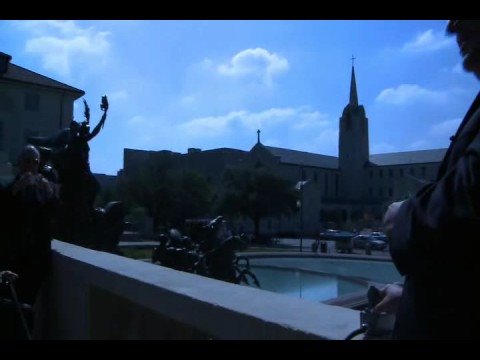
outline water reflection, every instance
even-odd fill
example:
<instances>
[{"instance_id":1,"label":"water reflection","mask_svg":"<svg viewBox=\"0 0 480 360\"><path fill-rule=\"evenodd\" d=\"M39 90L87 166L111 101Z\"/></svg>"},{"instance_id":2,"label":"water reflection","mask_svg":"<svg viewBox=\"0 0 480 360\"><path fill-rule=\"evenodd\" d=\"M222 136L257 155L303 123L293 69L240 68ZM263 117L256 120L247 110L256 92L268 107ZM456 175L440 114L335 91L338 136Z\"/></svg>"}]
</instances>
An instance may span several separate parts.
<instances>
[{"instance_id":1,"label":"water reflection","mask_svg":"<svg viewBox=\"0 0 480 360\"><path fill-rule=\"evenodd\" d=\"M297 297L304 299L316 301L324 301L348 294L358 292L367 289L368 283L360 280L341 277L334 275L318 273L296 269L290 269L272 268L259 266L255 266L251 268L258 278L260 282L262 289L265 290Z\"/></svg>"}]
</instances>

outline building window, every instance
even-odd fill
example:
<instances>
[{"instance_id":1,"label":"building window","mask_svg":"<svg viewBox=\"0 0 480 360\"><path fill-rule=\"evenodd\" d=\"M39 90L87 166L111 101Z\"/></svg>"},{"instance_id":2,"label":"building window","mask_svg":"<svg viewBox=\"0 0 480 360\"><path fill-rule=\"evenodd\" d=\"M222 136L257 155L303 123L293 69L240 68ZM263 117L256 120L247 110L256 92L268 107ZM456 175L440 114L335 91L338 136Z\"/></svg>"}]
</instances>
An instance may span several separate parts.
<instances>
[{"instance_id":1,"label":"building window","mask_svg":"<svg viewBox=\"0 0 480 360\"><path fill-rule=\"evenodd\" d=\"M317 182L318 180L318 176L316 171L314 171L314 182Z\"/></svg>"},{"instance_id":2,"label":"building window","mask_svg":"<svg viewBox=\"0 0 480 360\"><path fill-rule=\"evenodd\" d=\"M383 189L381 188L380 187L378 192L380 197L383 197Z\"/></svg>"},{"instance_id":3,"label":"building window","mask_svg":"<svg viewBox=\"0 0 480 360\"><path fill-rule=\"evenodd\" d=\"M393 188L390 187L388 193L389 191L389 197L393 197Z\"/></svg>"},{"instance_id":4,"label":"building window","mask_svg":"<svg viewBox=\"0 0 480 360\"><path fill-rule=\"evenodd\" d=\"M392 178L393 178L394 174L393 176L393 169L389 169L388 173L389 171L389 177Z\"/></svg>"},{"instance_id":5,"label":"building window","mask_svg":"<svg viewBox=\"0 0 480 360\"><path fill-rule=\"evenodd\" d=\"M400 168L399 171L400 177L403 177L404 176L404 172L403 168Z\"/></svg>"},{"instance_id":6,"label":"building window","mask_svg":"<svg viewBox=\"0 0 480 360\"><path fill-rule=\"evenodd\" d=\"M370 170L369 173L370 180L371 179L373 178L373 170Z\"/></svg>"},{"instance_id":7,"label":"building window","mask_svg":"<svg viewBox=\"0 0 480 360\"><path fill-rule=\"evenodd\" d=\"M421 173L422 177L426 177L426 168L427 167L423 166L421 168Z\"/></svg>"},{"instance_id":8,"label":"building window","mask_svg":"<svg viewBox=\"0 0 480 360\"><path fill-rule=\"evenodd\" d=\"M379 177L382 178L383 178L383 169L380 169L379 172Z\"/></svg>"},{"instance_id":9,"label":"building window","mask_svg":"<svg viewBox=\"0 0 480 360\"><path fill-rule=\"evenodd\" d=\"M24 102L24 106L25 110L30 111L38 111L39 109L39 95L35 93L26 93L25 95Z\"/></svg>"}]
</instances>

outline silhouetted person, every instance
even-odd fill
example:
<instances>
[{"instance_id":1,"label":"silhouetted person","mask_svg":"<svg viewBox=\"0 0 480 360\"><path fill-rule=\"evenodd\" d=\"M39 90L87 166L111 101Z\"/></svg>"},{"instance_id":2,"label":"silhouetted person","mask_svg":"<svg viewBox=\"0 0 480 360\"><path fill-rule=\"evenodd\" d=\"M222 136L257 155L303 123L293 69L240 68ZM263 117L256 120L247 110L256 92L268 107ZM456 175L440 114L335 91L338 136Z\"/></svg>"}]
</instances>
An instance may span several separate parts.
<instances>
[{"instance_id":1,"label":"silhouetted person","mask_svg":"<svg viewBox=\"0 0 480 360\"><path fill-rule=\"evenodd\" d=\"M20 302L33 305L37 294L50 269L51 253L51 215L57 203L58 193L56 186L39 173L40 154L34 146L26 145L20 154L18 164L18 173L13 180L2 189L2 207L4 208L1 226L0 253L0 270L7 270L11 271L19 276L15 283L16 291ZM9 288L1 287L0 296L4 298L11 298Z\"/></svg>"},{"instance_id":2,"label":"silhouetted person","mask_svg":"<svg viewBox=\"0 0 480 360\"><path fill-rule=\"evenodd\" d=\"M479 247L478 235L480 227L480 94L478 94L454 136L440 168L436 181L423 187L412 197L404 201L391 204L384 217L384 223L390 242L391 256L399 272L405 276L405 286L391 285L382 291L385 299L376 306L376 311L396 312L394 339L471 339L480 337L479 309L476 295L472 292L480 274ZM462 56L464 69L475 74L480 80L480 20L453 20L448 23L447 32L456 35Z\"/></svg>"}]
</instances>

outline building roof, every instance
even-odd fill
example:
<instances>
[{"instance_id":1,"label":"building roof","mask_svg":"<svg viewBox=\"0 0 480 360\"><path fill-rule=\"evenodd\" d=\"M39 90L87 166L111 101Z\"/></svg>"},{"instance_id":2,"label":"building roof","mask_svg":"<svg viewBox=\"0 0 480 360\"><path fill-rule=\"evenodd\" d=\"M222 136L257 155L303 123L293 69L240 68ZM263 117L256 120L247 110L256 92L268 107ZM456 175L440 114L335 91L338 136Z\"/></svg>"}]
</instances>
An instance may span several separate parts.
<instances>
[{"instance_id":1,"label":"building roof","mask_svg":"<svg viewBox=\"0 0 480 360\"><path fill-rule=\"evenodd\" d=\"M17 65L10 63L9 62L7 72L2 75L0 75L0 79L17 82L32 84L66 91L77 94L79 98L85 94L84 91L60 82Z\"/></svg>"},{"instance_id":2,"label":"building roof","mask_svg":"<svg viewBox=\"0 0 480 360\"><path fill-rule=\"evenodd\" d=\"M370 162L374 165L380 166L395 165L409 164L428 163L432 163L441 162L443 159L447 150L445 147L441 149L422 150L405 152L387 153L370 155Z\"/></svg>"},{"instance_id":3,"label":"building roof","mask_svg":"<svg viewBox=\"0 0 480 360\"><path fill-rule=\"evenodd\" d=\"M268 146L264 146L267 150L275 156L279 156L282 163L287 163L291 164L317 167L333 169L338 169L338 158L333 156L324 155L300 151L282 148L272 147Z\"/></svg>"},{"instance_id":4,"label":"building roof","mask_svg":"<svg viewBox=\"0 0 480 360\"><path fill-rule=\"evenodd\" d=\"M248 152L240 149L231 148L223 147L222 148L218 148L203 150L200 151L200 153L213 152L227 152L236 153L245 154Z\"/></svg>"}]
</instances>

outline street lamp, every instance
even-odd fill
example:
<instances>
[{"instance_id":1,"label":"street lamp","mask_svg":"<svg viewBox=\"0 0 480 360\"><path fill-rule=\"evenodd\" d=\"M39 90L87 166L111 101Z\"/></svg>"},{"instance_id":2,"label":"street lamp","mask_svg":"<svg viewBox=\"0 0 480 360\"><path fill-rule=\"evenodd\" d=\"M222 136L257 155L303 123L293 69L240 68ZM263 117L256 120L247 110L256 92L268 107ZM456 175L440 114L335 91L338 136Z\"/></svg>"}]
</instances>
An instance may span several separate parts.
<instances>
[{"instance_id":1,"label":"street lamp","mask_svg":"<svg viewBox=\"0 0 480 360\"><path fill-rule=\"evenodd\" d=\"M303 165L301 168L301 180L296 184L295 189L299 191L300 191L300 200L299 204L300 214L300 252L304 251L303 250L303 189L308 180L304 180L304 174Z\"/></svg>"}]
</instances>

